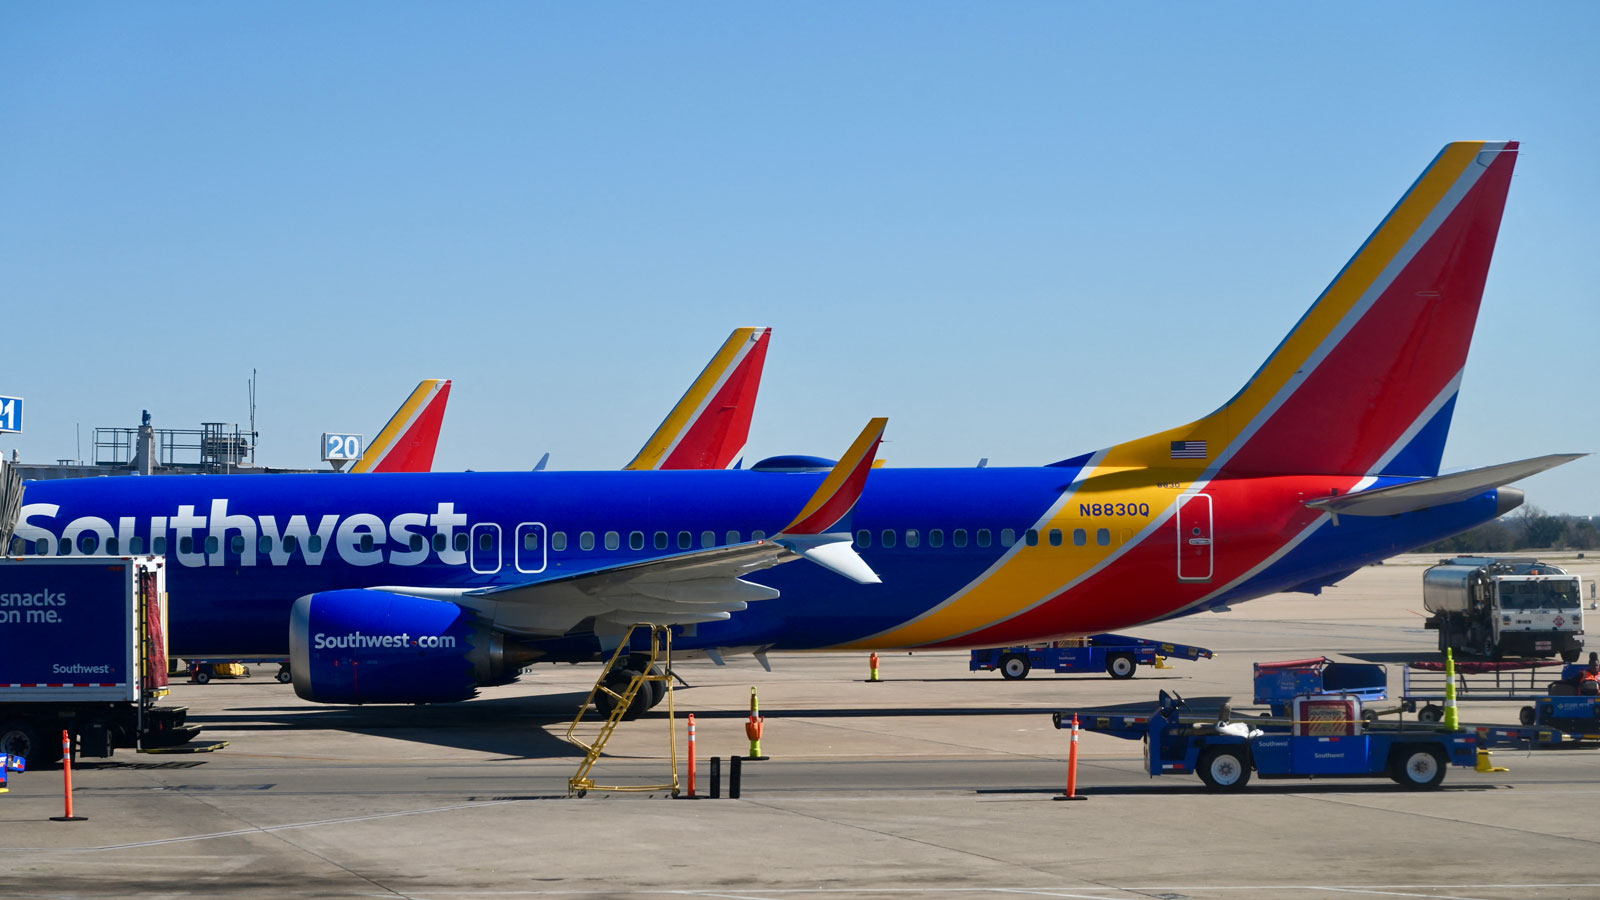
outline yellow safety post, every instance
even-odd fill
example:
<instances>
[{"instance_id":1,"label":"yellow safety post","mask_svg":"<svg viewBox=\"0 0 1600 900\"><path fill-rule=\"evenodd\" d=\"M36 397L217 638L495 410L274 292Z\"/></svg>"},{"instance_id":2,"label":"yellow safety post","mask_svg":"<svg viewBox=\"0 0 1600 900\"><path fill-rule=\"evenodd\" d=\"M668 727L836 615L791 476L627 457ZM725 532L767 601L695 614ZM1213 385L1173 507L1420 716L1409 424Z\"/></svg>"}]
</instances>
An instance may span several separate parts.
<instances>
[{"instance_id":1,"label":"yellow safety post","mask_svg":"<svg viewBox=\"0 0 1600 900\"><path fill-rule=\"evenodd\" d=\"M752 686L749 718L745 727L747 736L750 741L750 752L748 758L760 760L768 758L762 755L760 743L764 728L764 717L759 715L759 706L756 688Z\"/></svg>"},{"instance_id":2,"label":"yellow safety post","mask_svg":"<svg viewBox=\"0 0 1600 900\"><path fill-rule=\"evenodd\" d=\"M1455 682L1456 674L1452 650L1448 647L1446 651L1445 668L1446 681L1445 686L1445 705L1443 723L1448 731L1460 731L1459 715L1457 707Z\"/></svg>"},{"instance_id":3,"label":"yellow safety post","mask_svg":"<svg viewBox=\"0 0 1600 900\"><path fill-rule=\"evenodd\" d=\"M879 668L879 656L875 651L869 655L869 683L880 683Z\"/></svg>"},{"instance_id":4,"label":"yellow safety post","mask_svg":"<svg viewBox=\"0 0 1600 900\"><path fill-rule=\"evenodd\" d=\"M1501 766L1496 766L1492 764L1491 752L1486 749L1480 748L1477 751L1476 762L1476 771L1480 773L1489 773L1508 772L1509 768Z\"/></svg>"}]
</instances>

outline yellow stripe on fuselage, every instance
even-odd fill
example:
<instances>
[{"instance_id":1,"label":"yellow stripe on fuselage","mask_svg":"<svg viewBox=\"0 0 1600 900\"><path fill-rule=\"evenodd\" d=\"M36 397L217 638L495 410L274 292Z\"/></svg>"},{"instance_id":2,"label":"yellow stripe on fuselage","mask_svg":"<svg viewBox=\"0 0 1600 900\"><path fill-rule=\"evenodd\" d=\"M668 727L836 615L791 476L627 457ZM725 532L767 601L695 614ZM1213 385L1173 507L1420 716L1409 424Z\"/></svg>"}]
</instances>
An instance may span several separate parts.
<instances>
[{"instance_id":1,"label":"yellow stripe on fuselage","mask_svg":"<svg viewBox=\"0 0 1600 900\"><path fill-rule=\"evenodd\" d=\"M644 470L657 469L675 444L693 423L696 414L730 368L738 360L743 349L760 329L746 326L734 331L632 461L623 468L627 470Z\"/></svg>"},{"instance_id":2,"label":"yellow stripe on fuselage","mask_svg":"<svg viewBox=\"0 0 1600 900\"><path fill-rule=\"evenodd\" d=\"M413 420L418 409L437 388L444 379L427 379L422 381L368 446L362 457L350 471L354 473L368 472L379 463Z\"/></svg>"}]
</instances>

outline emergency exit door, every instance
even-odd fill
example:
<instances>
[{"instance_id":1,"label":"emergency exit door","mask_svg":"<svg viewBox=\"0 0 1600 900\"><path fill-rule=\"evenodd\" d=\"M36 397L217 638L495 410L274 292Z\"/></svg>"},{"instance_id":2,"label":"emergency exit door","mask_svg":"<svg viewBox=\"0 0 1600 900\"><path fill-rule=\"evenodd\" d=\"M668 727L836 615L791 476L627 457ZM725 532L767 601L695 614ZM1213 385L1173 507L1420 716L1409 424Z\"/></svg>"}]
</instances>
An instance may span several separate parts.
<instances>
[{"instance_id":1,"label":"emergency exit door","mask_svg":"<svg viewBox=\"0 0 1600 900\"><path fill-rule=\"evenodd\" d=\"M1176 518L1177 524L1177 573L1179 581L1208 581L1212 578L1214 555L1212 498L1207 494L1200 493L1179 496Z\"/></svg>"}]
</instances>

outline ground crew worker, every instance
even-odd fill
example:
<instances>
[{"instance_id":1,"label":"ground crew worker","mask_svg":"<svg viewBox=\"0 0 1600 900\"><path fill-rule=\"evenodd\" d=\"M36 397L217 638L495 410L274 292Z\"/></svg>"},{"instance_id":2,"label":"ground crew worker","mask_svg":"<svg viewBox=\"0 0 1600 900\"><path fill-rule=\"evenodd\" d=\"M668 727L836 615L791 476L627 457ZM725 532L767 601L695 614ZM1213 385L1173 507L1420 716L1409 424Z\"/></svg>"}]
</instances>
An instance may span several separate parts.
<instances>
[{"instance_id":1,"label":"ground crew worker","mask_svg":"<svg viewBox=\"0 0 1600 900\"><path fill-rule=\"evenodd\" d=\"M1578 686L1580 695L1600 695L1600 653L1591 652L1589 656L1589 663L1586 669L1579 675Z\"/></svg>"}]
</instances>

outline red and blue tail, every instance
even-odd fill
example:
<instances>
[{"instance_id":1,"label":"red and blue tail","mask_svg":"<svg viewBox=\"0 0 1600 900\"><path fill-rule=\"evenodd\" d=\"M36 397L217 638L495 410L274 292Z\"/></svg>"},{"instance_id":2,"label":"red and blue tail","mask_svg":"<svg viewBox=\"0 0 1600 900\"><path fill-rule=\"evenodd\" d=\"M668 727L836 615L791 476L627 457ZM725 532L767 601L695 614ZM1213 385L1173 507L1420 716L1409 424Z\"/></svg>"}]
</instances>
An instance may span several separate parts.
<instances>
[{"instance_id":1,"label":"red and blue tail","mask_svg":"<svg viewBox=\"0 0 1600 900\"><path fill-rule=\"evenodd\" d=\"M1436 476L1517 156L1517 142L1472 142L1448 143L1242 390L1216 412L1191 424L1113 447L1103 453L1099 465L1196 469L1196 476L1293 474Z\"/></svg>"}]
</instances>

